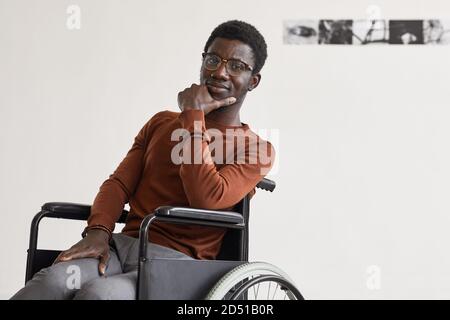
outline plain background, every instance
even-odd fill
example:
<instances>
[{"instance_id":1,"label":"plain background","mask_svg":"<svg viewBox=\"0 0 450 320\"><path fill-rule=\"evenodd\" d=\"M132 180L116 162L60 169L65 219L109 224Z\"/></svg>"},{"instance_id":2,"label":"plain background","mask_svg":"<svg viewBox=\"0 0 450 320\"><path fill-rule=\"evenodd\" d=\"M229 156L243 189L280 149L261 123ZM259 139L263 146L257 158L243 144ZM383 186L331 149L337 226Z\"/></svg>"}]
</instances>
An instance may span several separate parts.
<instances>
[{"instance_id":1,"label":"plain background","mask_svg":"<svg viewBox=\"0 0 450 320\"><path fill-rule=\"evenodd\" d=\"M43 203L53 201L92 203L100 185L114 170L129 149L137 132L152 115L163 109L177 111L176 94L198 80L203 46L212 29L221 22L237 18L254 24L267 39L269 57L263 70L261 85L249 95L242 110L241 120L254 129L278 130L280 137L276 141L278 168L271 177L278 183L273 195L259 190L251 205L250 260L270 262L285 270L308 299L339 299L450 298L449 213L450 172L449 121L450 46L312 46L284 45L282 25L285 19L366 19L370 5L379 5L382 17L399 19L450 18L450 3L446 0L365 0L225 1L82 1L48 0L44 1L0 0L0 197L2 208L0 228L0 298L7 299L23 285L30 221ZM79 240L84 223L43 221L40 247L65 249ZM66 27L67 7L72 4L81 7L81 30L70 30Z\"/></svg>"}]
</instances>

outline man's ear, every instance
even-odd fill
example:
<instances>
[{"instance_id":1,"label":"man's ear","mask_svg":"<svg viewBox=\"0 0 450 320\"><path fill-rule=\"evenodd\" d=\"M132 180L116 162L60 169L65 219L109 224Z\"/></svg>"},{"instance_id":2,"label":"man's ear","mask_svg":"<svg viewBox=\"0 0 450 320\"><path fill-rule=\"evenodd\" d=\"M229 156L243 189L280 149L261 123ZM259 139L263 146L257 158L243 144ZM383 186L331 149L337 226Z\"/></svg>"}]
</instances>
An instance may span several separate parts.
<instances>
[{"instance_id":1,"label":"man's ear","mask_svg":"<svg viewBox=\"0 0 450 320\"><path fill-rule=\"evenodd\" d=\"M252 75L252 77L249 84L248 91L250 91L254 89L259 85L261 79L261 75L259 72L258 74Z\"/></svg>"}]
</instances>

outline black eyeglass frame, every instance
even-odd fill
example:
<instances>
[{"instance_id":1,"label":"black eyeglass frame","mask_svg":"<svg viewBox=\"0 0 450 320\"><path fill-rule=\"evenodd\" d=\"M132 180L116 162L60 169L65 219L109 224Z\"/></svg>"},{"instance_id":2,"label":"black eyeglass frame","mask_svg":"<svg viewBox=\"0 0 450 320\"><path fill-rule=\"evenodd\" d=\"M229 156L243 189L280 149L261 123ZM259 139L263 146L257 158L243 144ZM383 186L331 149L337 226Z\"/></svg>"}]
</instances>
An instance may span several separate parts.
<instances>
[{"instance_id":1,"label":"black eyeglass frame","mask_svg":"<svg viewBox=\"0 0 450 320\"><path fill-rule=\"evenodd\" d=\"M229 70L228 67L228 62L232 61L236 61L243 64L246 68L246 70L253 71L253 67L252 67L247 63L243 61L236 59L224 59L218 55L214 53L210 53L204 52L202 53L203 61L203 65L206 69L210 71L214 71L218 69L222 63L225 63L226 68L228 73L229 74L233 76L237 76L237 73L236 75L232 75ZM208 56L214 56L220 59L221 60L220 62L215 69L211 69L206 67L204 63L205 59Z\"/></svg>"}]
</instances>

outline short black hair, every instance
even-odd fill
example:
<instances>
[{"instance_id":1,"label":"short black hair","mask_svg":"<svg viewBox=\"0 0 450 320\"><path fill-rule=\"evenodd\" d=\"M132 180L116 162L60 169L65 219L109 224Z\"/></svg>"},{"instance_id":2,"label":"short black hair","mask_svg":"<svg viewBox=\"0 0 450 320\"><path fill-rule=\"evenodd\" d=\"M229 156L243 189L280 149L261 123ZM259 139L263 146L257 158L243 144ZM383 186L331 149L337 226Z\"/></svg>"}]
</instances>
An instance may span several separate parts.
<instances>
[{"instance_id":1,"label":"short black hair","mask_svg":"<svg viewBox=\"0 0 450 320\"><path fill-rule=\"evenodd\" d=\"M253 74L259 73L263 66L267 57L267 46L264 38L258 30L252 24L237 20L230 20L219 25L213 30L206 43L204 48L204 52L207 52L208 48L216 38L223 38L231 40L238 40L250 46L253 52L255 63Z\"/></svg>"}]
</instances>

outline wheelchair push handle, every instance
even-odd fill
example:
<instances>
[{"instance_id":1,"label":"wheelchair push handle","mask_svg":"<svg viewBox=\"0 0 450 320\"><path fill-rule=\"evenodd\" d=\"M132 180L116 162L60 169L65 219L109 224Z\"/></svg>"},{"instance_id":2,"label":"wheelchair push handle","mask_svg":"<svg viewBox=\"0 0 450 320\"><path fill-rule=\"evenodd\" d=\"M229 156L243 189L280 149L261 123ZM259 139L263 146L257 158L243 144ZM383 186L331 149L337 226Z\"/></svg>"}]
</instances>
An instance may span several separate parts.
<instances>
[{"instance_id":1,"label":"wheelchair push handle","mask_svg":"<svg viewBox=\"0 0 450 320\"><path fill-rule=\"evenodd\" d=\"M275 181L265 178L263 178L256 186L257 188L272 192L273 192L276 186L276 185Z\"/></svg>"}]
</instances>

